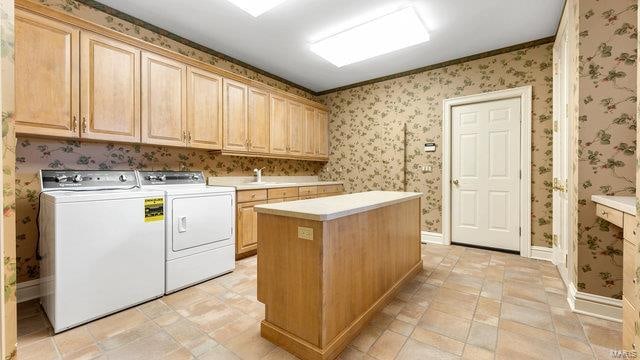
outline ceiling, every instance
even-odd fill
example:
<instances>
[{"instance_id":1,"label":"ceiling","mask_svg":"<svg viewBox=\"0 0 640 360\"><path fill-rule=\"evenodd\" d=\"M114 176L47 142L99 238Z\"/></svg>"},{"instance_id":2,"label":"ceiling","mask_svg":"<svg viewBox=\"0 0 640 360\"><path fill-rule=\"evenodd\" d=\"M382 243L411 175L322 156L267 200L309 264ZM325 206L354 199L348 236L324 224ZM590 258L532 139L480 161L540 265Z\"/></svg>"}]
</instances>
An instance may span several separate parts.
<instances>
[{"instance_id":1,"label":"ceiling","mask_svg":"<svg viewBox=\"0 0 640 360\"><path fill-rule=\"evenodd\" d=\"M565 0L377 0L289 0L257 18L252 16L225 0L192 0L188 1L166 0L99 0L103 4L197 43L317 92L505 47L555 35ZM335 33L337 29L355 19L391 6L395 7L413 3L429 30L431 41L339 68L310 51L309 43Z\"/></svg>"}]
</instances>

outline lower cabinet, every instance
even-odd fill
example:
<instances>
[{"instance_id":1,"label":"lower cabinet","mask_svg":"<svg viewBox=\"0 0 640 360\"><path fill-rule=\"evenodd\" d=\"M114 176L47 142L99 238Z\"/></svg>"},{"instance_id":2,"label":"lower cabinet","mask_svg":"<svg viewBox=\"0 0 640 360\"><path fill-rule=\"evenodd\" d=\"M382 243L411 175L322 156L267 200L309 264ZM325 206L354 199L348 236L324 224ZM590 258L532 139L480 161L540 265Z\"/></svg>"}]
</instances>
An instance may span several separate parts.
<instances>
[{"instance_id":1,"label":"lower cabinet","mask_svg":"<svg viewBox=\"0 0 640 360\"><path fill-rule=\"evenodd\" d=\"M242 258L256 254L257 250L257 214L253 206L264 204L278 203L292 201L339 195L344 193L343 185L321 185L319 186L307 186L297 187L275 188L251 190L239 190L236 194L237 203L236 240L236 259Z\"/></svg>"},{"instance_id":2,"label":"lower cabinet","mask_svg":"<svg viewBox=\"0 0 640 360\"><path fill-rule=\"evenodd\" d=\"M256 252L257 248L257 214L254 209L255 204L256 205L266 204L266 201L254 201L256 202L238 203L237 208L237 223L236 246L236 258L248 256Z\"/></svg>"}]
</instances>

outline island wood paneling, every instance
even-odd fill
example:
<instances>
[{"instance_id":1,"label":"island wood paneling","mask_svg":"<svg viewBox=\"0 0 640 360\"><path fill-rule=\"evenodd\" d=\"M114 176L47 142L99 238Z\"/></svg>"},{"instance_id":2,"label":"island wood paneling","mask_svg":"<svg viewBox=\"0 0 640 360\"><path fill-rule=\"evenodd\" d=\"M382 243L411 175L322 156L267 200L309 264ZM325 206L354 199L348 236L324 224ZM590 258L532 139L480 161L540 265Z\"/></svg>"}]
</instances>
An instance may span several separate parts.
<instances>
[{"instance_id":1,"label":"island wood paneling","mask_svg":"<svg viewBox=\"0 0 640 360\"><path fill-rule=\"evenodd\" d=\"M403 284L422 268L420 249L420 199L413 199L404 202L324 222L258 213L258 300L264 303L266 316L262 324L262 336L304 359L333 359L340 353L374 314L386 304ZM299 238L299 227L311 228L313 233L311 240Z\"/></svg>"}]
</instances>

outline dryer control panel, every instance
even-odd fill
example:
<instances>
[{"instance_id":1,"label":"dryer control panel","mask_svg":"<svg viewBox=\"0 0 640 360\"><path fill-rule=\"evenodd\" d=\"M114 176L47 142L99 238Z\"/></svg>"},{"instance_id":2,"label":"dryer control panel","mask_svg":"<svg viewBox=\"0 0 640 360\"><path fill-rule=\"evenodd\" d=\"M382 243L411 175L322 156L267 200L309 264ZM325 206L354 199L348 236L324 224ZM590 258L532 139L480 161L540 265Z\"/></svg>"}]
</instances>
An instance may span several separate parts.
<instances>
[{"instance_id":1,"label":"dryer control panel","mask_svg":"<svg viewBox=\"0 0 640 360\"><path fill-rule=\"evenodd\" d=\"M40 171L41 187L42 190L60 189L69 189L80 188L84 189L99 188L110 188L123 189L137 187L138 183L135 171L119 170L49 170L45 169Z\"/></svg>"},{"instance_id":2,"label":"dryer control panel","mask_svg":"<svg viewBox=\"0 0 640 360\"><path fill-rule=\"evenodd\" d=\"M206 180L202 171L140 171L138 172L140 179L141 185L145 186L152 185L206 185Z\"/></svg>"}]
</instances>

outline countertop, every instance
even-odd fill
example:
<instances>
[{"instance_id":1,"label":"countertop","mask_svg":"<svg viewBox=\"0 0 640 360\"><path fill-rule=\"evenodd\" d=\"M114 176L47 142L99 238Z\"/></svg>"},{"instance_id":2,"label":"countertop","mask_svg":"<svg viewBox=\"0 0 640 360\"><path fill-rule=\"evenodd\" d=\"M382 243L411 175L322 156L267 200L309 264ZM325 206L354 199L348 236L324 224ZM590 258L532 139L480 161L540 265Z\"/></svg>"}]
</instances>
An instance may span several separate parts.
<instances>
[{"instance_id":1,"label":"countertop","mask_svg":"<svg viewBox=\"0 0 640 360\"><path fill-rule=\"evenodd\" d=\"M423 193L409 192L377 191L371 191L369 192L364 192L289 202L260 205L254 207L257 212L261 213L292 217L320 221L326 221L359 213L421 197Z\"/></svg>"},{"instance_id":2,"label":"countertop","mask_svg":"<svg viewBox=\"0 0 640 360\"><path fill-rule=\"evenodd\" d=\"M636 216L636 198L633 196L614 196L596 195L592 195L591 200L595 202L612 208L634 216Z\"/></svg>"},{"instance_id":3,"label":"countertop","mask_svg":"<svg viewBox=\"0 0 640 360\"><path fill-rule=\"evenodd\" d=\"M263 183L255 183L253 177L208 177L208 185L217 186L229 186L234 187L238 190L249 190L275 188L309 186L336 185L343 184L343 181L321 181L315 176L263 176Z\"/></svg>"}]
</instances>

